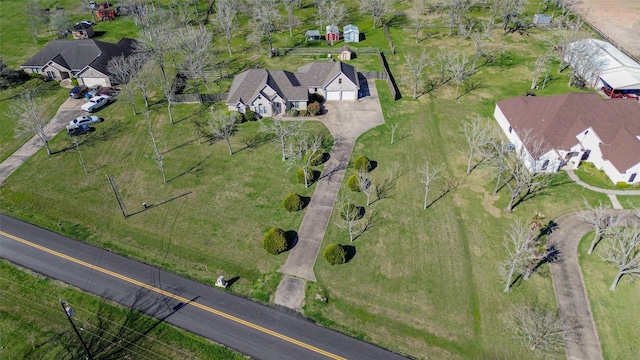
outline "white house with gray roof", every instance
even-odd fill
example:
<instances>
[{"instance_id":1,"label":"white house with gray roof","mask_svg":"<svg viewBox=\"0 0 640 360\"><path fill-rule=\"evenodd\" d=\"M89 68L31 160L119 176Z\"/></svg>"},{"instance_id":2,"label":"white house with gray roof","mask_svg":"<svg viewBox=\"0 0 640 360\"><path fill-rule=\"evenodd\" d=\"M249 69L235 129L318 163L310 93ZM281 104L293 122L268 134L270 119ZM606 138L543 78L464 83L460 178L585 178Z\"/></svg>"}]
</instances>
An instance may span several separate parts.
<instances>
[{"instance_id":1,"label":"white house with gray roof","mask_svg":"<svg viewBox=\"0 0 640 360\"><path fill-rule=\"evenodd\" d=\"M114 44L91 39L73 40L53 40L31 58L20 66L25 72L41 74L52 80L62 80L72 78L77 78L80 85L93 86L93 85L112 86L107 67L108 61L114 57L122 55L128 56L133 51L135 40L124 38Z\"/></svg>"},{"instance_id":2,"label":"white house with gray roof","mask_svg":"<svg viewBox=\"0 0 640 360\"><path fill-rule=\"evenodd\" d=\"M296 73L280 70L253 69L247 70L235 76L226 102L230 110L235 110L244 113L248 108L263 116L273 116L282 114L291 109L306 110L310 94L316 93L321 95L328 101L336 101L357 100L359 92L358 76L355 67L341 62L332 61L330 62L315 62L300 67Z\"/></svg>"}]
</instances>

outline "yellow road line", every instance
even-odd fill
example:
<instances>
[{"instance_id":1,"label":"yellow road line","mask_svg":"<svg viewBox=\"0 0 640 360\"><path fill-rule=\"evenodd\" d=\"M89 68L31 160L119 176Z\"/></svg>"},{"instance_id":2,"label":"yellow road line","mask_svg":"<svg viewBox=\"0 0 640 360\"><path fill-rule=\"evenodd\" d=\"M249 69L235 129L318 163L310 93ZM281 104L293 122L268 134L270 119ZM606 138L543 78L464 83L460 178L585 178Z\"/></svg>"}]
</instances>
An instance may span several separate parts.
<instances>
[{"instance_id":1,"label":"yellow road line","mask_svg":"<svg viewBox=\"0 0 640 360\"><path fill-rule=\"evenodd\" d=\"M152 291L190 305L240 324L270 335L333 359L340 360L345 360L347 359L339 356L282 334L228 314L210 307L203 305L180 296L155 287L95 265L86 262L20 238L0 230L0 235L4 236L26 245L91 269Z\"/></svg>"}]
</instances>

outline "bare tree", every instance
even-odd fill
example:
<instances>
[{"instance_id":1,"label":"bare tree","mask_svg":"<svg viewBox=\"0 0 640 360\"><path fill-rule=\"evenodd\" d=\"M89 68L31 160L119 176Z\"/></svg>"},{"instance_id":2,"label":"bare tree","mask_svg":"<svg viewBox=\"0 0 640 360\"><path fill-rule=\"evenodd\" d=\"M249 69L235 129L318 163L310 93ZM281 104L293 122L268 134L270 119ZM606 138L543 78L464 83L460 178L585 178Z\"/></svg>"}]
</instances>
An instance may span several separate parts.
<instances>
[{"instance_id":1,"label":"bare tree","mask_svg":"<svg viewBox=\"0 0 640 360\"><path fill-rule=\"evenodd\" d=\"M532 78L531 88L532 90L536 88L540 77L542 73L548 72L549 67L551 59L551 56L548 52L543 54L539 55L534 64L534 68Z\"/></svg>"},{"instance_id":2,"label":"bare tree","mask_svg":"<svg viewBox=\"0 0 640 360\"><path fill-rule=\"evenodd\" d=\"M135 89L137 88L135 84L131 83L132 79L136 77L139 71L144 64L145 59L143 53L139 53L128 56L120 55L109 60L107 67L111 78L114 83L120 84L121 90L118 96L123 96L127 98L132 108L134 115L136 115L137 111L135 105Z\"/></svg>"},{"instance_id":3,"label":"bare tree","mask_svg":"<svg viewBox=\"0 0 640 360\"><path fill-rule=\"evenodd\" d=\"M287 13L288 22L288 26L290 34L290 36L293 36L292 30L296 23L296 20L294 16L294 10L299 8L302 4L302 0L282 0L282 2Z\"/></svg>"},{"instance_id":4,"label":"bare tree","mask_svg":"<svg viewBox=\"0 0 640 360\"><path fill-rule=\"evenodd\" d=\"M144 54L144 58L151 58L160 69L162 74L163 80L166 80L166 68L165 63L167 56L171 54L174 58L177 50L177 43L175 28L175 23L166 11L162 10L153 11L155 21L149 21L146 25L141 27L138 40L136 43L136 51Z\"/></svg>"},{"instance_id":5,"label":"bare tree","mask_svg":"<svg viewBox=\"0 0 640 360\"><path fill-rule=\"evenodd\" d=\"M487 150L494 140L496 136L494 128L483 118L478 114L472 121L464 121L461 130L468 144L468 150L466 151L467 159L467 175L474 169L473 163L476 158L479 164L489 156Z\"/></svg>"},{"instance_id":6,"label":"bare tree","mask_svg":"<svg viewBox=\"0 0 640 360\"><path fill-rule=\"evenodd\" d=\"M530 230L529 226L522 221L516 220L511 224L504 241L504 245L507 251L507 259L501 264L501 276L505 285L503 292L510 292L514 279L517 274L524 274L530 262L534 260L534 256L532 251L535 240L533 234Z\"/></svg>"},{"instance_id":7,"label":"bare tree","mask_svg":"<svg viewBox=\"0 0 640 360\"><path fill-rule=\"evenodd\" d=\"M82 153L79 148L79 141L77 136L72 136L71 138L72 144L73 142L74 149L77 153L79 157L79 161L84 170L85 174L88 174L88 170L85 162L83 158Z\"/></svg>"},{"instance_id":8,"label":"bare tree","mask_svg":"<svg viewBox=\"0 0 640 360\"><path fill-rule=\"evenodd\" d=\"M460 54L460 52L456 51L451 53L449 60L450 60L448 69L451 75L451 78L455 81L456 85L455 100L459 99L459 86L472 74L467 67L469 63L467 55Z\"/></svg>"},{"instance_id":9,"label":"bare tree","mask_svg":"<svg viewBox=\"0 0 640 360\"><path fill-rule=\"evenodd\" d=\"M509 24L516 21L522 12L525 4L523 0L492 0L490 7L492 8L491 12L495 14L499 15L503 22L503 30L507 32Z\"/></svg>"},{"instance_id":10,"label":"bare tree","mask_svg":"<svg viewBox=\"0 0 640 360\"><path fill-rule=\"evenodd\" d=\"M318 162L323 155L322 148L322 140L321 136L305 134L299 137L295 142L289 144L287 158L290 168L297 167L303 170L305 188L308 188L312 179L312 166Z\"/></svg>"},{"instance_id":11,"label":"bare tree","mask_svg":"<svg viewBox=\"0 0 640 360\"><path fill-rule=\"evenodd\" d=\"M575 22L570 22L565 25L567 26L560 30L557 45L554 47L556 48L559 61L558 69L558 73L560 73L566 68L569 55L570 44L575 42L581 39L580 28L581 30L583 22L579 19L576 19Z\"/></svg>"},{"instance_id":12,"label":"bare tree","mask_svg":"<svg viewBox=\"0 0 640 360\"><path fill-rule=\"evenodd\" d=\"M328 23L327 15L327 11L329 4L329 0L314 0L314 4L316 7L316 14L317 18L316 23L320 28L320 32L324 29L324 25Z\"/></svg>"},{"instance_id":13,"label":"bare tree","mask_svg":"<svg viewBox=\"0 0 640 360\"><path fill-rule=\"evenodd\" d=\"M374 188L372 181L369 177L365 169L358 170L357 177L360 192L364 193L367 198L366 206L370 206L370 197L373 192Z\"/></svg>"},{"instance_id":14,"label":"bare tree","mask_svg":"<svg viewBox=\"0 0 640 360\"><path fill-rule=\"evenodd\" d=\"M602 259L617 266L618 271L610 288L612 291L616 289L618 283L622 276L626 275L631 276L640 276L640 228L636 227L620 227L608 235L603 247L603 252Z\"/></svg>"},{"instance_id":15,"label":"bare tree","mask_svg":"<svg viewBox=\"0 0 640 360\"><path fill-rule=\"evenodd\" d=\"M418 95L418 88L424 87L424 72L425 68L431 64L431 59L428 53L423 49L422 53L418 56L407 54L409 55L405 55L405 60L407 67L409 71L409 75L407 79L409 83L413 88L413 99L416 99Z\"/></svg>"},{"instance_id":16,"label":"bare tree","mask_svg":"<svg viewBox=\"0 0 640 360\"><path fill-rule=\"evenodd\" d=\"M350 242L353 242L355 234L357 230L357 223L360 218L360 208L352 203L349 198L344 198L339 202L337 202L338 206L339 206L338 211L339 217L336 222L336 225L341 228L347 229L350 237Z\"/></svg>"},{"instance_id":17,"label":"bare tree","mask_svg":"<svg viewBox=\"0 0 640 360\"><path fill-rule=\"evenodd\" d=\"M162 81L162 91L167 101L167 107L169 118L170 125L174 125L172 110L176 96L175 95L176 87L176 83L174 80L175 76L173 72L172 72L170 77L168 78L165 76Z\"/></svg>"},{"instance_id":18,"label":"bare tree","mask_svg":"<svg viewBox=\"0 0 640 360\"><path fill-rule=\"evenodd\" d=\"M526 131L521 134L522 144L520 148L515 151L508 152L504 162L504 169L508 175L505 184L509 189L511 195L509 203L505 211L510 213L516 204L534 195L547 186L551 178L542 171L543 164L539 161L539 157L545 153L547 148L545 143L539 139L535 139L530 135L530 131ZM528 158L526 164L524 158Z\"/></svg>"},{"instance_id":19,"label":"bare tree","mask_svg":"<svg viewBox=\"0 0 640 360\"><path fill-rule=\"evenodd\" d=\"M71 22L69 18L62 9L56 10L51 12L49 17L50 25L51 29L55 30L56 34L59 38L66 37L71 26Z\"/></svg>"},{"instance_id":20,"label":"bare tree","mask_svg":"<svg viewBox=\"0 0 640 360\"><path fill-rule=\"evenodd\" d=\"M476 3L476 0L448 0L445 2L448 12L448 34L451 35L453 34L453 30L457 27L460 21L464 16L467 11Z\"/></svg>"},{"instance_id":21,"label":"bare tree","mask_svg":"<svg viewBox=\"0 0 640 360\"><path fill-rule=\"evenodd\" d=\"M329 25L334 25L339 26L339 24L343 22L347 14L346 10L344 6L341 2L341 0L327 0L326 9L326 19ZM331 45L335 44L334 43L334 39L332 36L331 41Z\"/></svg>"},{"instance_id":22,"label":"bare tree","mask_svg":"<svg viewBox=\"0 0 640 360\"><path fill-rule=\"evenodd\" d=\"M415 38L415 42L417 45L420 41L420 36L421 30L427 27L428 23L423 15L425 11L425 7L419 2L417 3L413 3L407 15L408 19L408 26L414 34Z\"/></svg>"},{"instance_id":23,"label":"bare tree","mask_svg":"<svg viewBox=\"0 0 640 360\"><path fill-rule=\"evenodd\" d=\"M211 119L207 123L208 128L211 136L213 140L218 140L222 139L226 142L230 156L234 154L231 146L230 139L237 130L236 123L236 117L234 113L228 114L223 111L215 111L212 107L211 115Z\"/></svg>"},{"instance_id":24,"label":"bare tree","mask_svg":"<svg viewBox=\"0 0 640 360\"><path fill-rule=\"evenodd\" d=\"M272 134L276 136L280 143L281 147L282 157L282 161L287 161L287 150L288 140L300 134L302 123L295 121L286 121L275 120L270 124L266 123L261 120L260 123L260 131L268 134Z\"/></svg>"},{"instance_id":25,"label":"bare tree","mask_svg":"<svg viewBox=\"0 0 640 360\"><path fill-rule=\"evenodd\" d=\"M184 58L181 68L194 80L196 89L199 94L198 82L195 79L199 77L206 84L205 70L212 64L215 54L212 48L213 44L213 34L205 26L201 25L197 27L185 26L178 31L178 35L180 40L180 45Z\"/></svg>"},{"instance_id":26,"label":"bare tree","mask_svg":"<svg viewBox=\"0 0 640 360\"><path fill-rule=\"evenodd\" d=\"M449 74L449 70L452 54L453 53L440 51L436 53L434 60L434 66L440 76L439 83L441 85L448 81L450 79Z\"/></svg>"},{"instance_id":27,"label":"bare tree","mask_svg":"<svg viewBox=\"0 0 640 360\"><path fill-rule=\"evenodd\" d=\"M428 161L425 166L417 170L420 175L422 175L420 182L425 185L424 189L425 193L424 198L423 209L426 210L428 206L428 195L433 181L439 178L439 173L445 168L441 165L433 167L430 167Z\"/></svg>"},{"instance_id":28,"label":"bare tree","mask_svg":"<svg viewBox=\"0 0 640 360\"><path fill-rule=\"evenodd\" d=\"M393 0L358 0L360 8L360 12L364 15L371 15L373 19L373 29L375 29L378 22L381 26L385 18L390 15L393 10Z\"/></svg>"},{"instance_id":29,"label":"bare tree","mask_svg":"<svg viewBox=\"0 0 640 360\"><path fill-rule=\"evenodd\" d=\"M142 96L145 103L145 106L148 110L149 106L148 92L150 87L156 83L155 73L151 63L143 64L136 74L131 80L130 83L136 87L140 92Z\"/></svg>"},{"instance_id":30,"label":"bare tree","mask_svg":"<svg viewBox=\"0 0 640 360\"><path fill-rule=\"evenodd\" d=\"M603 205L601 201L596 206L591 206L586 199L583 199L584 206L584 210L580 211L576 213L579 218L586 223L593 226L594 230L594 237L591 242L589 249L587 253L590 255L601 240L612 224L613 215L608 213L608 208Z\"/></svg>"},{"instance_id":31,"label":"bare tree","mask_svg":"<svg viewBox=\"0 0 640 360\"><path fill-rule=\"evenodd\" d=\"M490 23L485 21L479 23L480 28L477 28L477 24L471 24L468 26L460 26L460 36L470 39L474 47L474 56L473 60L471 64L471 72L475 71L476 67L477 61L482 53L482 41L490 37L491 31L491 27Z\"/></svg>"},{"instance_id":32,"label":"bare tree","mask_svg":"<svg viewBox=\"0 0 640 360\"><path fill-rule=\"evenodd\" d=\"M144 110L143 113L148 125L148 129L151 140L151 142L153 149L152 159L156 164L158 168L161 172L163 179L164 184L167 182L164 165L164 153L159 148L156 137L155 132L154 134L152 123L148 110Z\"/></svg>"},{"instance_id":33,"label":"bare tree","mask_svg":"<svg viewBox=\"0 0 640 360\"><path fill-rule=\"evenodd\" d=\"M29 31L32 36L34 43L37 43L37 36L40 30L40 26L47 26L49 22L49 16L47 12L43 11L38 4L37 0L27 0L24 5L25 13L27 14L29 19L28 24Z\"/></svg>"},{"instance_id":34,"label":"bare tree","mask_svg":"<svg viewBox=\"0 0 640 360\"><path fill-rule=\"evenodd\" d=\"M390 124L391 138L391 145L393 145L394 141L395 134L398 127L398 124L396 123L392 124Z\"/></svg>"},{"instance_id":35,"label":"bare tree","mask_svg":"<svg viewBox=\"0 0 640 360\"><path fill-rule=\"evenodd\" d=\"M18 96L13 99L9 106L7 114L8 118L19 119L16 131L18 136L27 135L36 135L43 143L47 151L48 155L51 155L51 150L49 144L50 137L46 134L44 127L49 122L45 115L45 106L40 100L38 94L38 88L34 87L28 87L21 92Z\"/></svg>"},{"instance_id":36,"label":"bare tree","mask_svg":"<svg viewBox=\"0 0 640 360\"><path fill-rule=\"evenodd\" d=\"M531 351L554 357L554 358L564 353L565 345L565 337L571 333L565 330L566 326L555 312L537 307L517 307L508 320L508 328L514 339L518 340Z\"/></svg>"},{"instance_id":37,"label":"bare tree","mask_svg":"<svg viewBox=\"0 0 640 360\"><path fill-rule=\"evenodd\" d=\"M258 45L266 36L268 43L268 52L269 56L273 56L273 33L279 29L280 25L281 17L277 7L277 0L248 0L249 4L252 10L254 22L254 31L253 36L254 40Z\"/></svg>"},{"instance_id":38,"label":"bare tree","mask_svg":"<svg viewBox=\"0 0 640 360\"><path fill-rule=\"evenodd\" d=\"M226 42L229 54L230 55L232 54L231 45L232 34L236 27L236 21L238 10L238 2L234 0L217 0L216 3L215 24L222 33ZM289 2L300 1L298 0L284 0Z\"/></svg>"},{"instance_id":39,"label":"bare tree","mask_svg":"<svg viewBox=\"0 0 640 360\"><path fill-rule=\"evenodd\" d=\"M496 180L493 192L493 195L496 195L503 183L504 176L508 176L505 169L509 158L509 153L513 151L512 147L507 138L498 134L501 136L496 136L487 150L488 154L487 155L488 163Z\"/></svg>"},{"instance_id":40,"label":"bare tree","mask_svg":"<svg viewBox=\"0 0 640 360\"><path fill-rule=\"evenodd\" d=\"M565 55L571 68L571 72L569 76L568 86L571 86L576 78L580 78L586 80L594 78L597 75L601 68L605 66L608 60L603 55L602 49L590 40L586 39L567 44L568 49L565 51Z\"/></svg>"}]
</instances>

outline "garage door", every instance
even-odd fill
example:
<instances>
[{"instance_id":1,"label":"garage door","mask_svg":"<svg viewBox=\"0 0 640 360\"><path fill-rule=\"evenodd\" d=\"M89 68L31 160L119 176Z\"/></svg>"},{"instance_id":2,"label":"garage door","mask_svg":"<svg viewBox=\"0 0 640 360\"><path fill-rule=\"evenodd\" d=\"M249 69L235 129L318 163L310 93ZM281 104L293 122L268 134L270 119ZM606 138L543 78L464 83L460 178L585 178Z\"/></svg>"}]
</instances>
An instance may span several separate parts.
<instances>
[{"instance_id":1,"label":"garage door","mask_svg":"<svg viewBox=\"0 0 640 360\"><path fill-rule=\"evenodd\" d=\"M83 81L85 86L90 87L96 85L107 86L106 79L102 78L82 78Z\"/></svg>"},{"instance_id":2,"label":"garage door","mask_svg":"<svg viewBox=\"0 0 640 360\"><path fill-rule=\"evenodd\" d=\"M326 101L332 101L339 100L341 99L340 95L340 91L327 91Z\"/></svg>"},{"instance_id":3,"label":"garage door","mask_svg":"<svg viewBox=\"0 0 640 360\"><path fill-rule=\"evenodd\" d=\"M356 100L356 92L352 90L353 91L342 91L342 100Z\"/></svg>"}]
</instances>

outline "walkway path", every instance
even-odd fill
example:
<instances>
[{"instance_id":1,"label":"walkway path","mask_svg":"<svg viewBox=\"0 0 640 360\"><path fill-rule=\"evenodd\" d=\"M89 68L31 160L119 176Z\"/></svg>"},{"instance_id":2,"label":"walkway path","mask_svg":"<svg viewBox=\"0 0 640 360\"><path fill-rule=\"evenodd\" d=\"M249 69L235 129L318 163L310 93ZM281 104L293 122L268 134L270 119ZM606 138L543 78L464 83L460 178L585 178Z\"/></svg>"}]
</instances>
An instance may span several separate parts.
<instances>
[{"instance_id":1,"label":"walkway path","mask_svg":"<svg viewBox=\"0 0 640 360\"><path fill-rule=\"evenodd\" d=\"M36 134L15 152L0 164L0 184L13 173L13 172L33 155L45 145L38 136ZM82 115L84 113L79 109L84 100L71 99L67 99L60 107L55 115L44 128L46 134L50 139L67 126L69 121L74 118Z\"/></svg>"},{"instance_id":2,"label":"walkway path","mask_svg":"<svg viewBox=\"0 0 640 360\"><path fill-rule=\"evenodd\" d=\"M334 142L330 155L315 189L298 232L298 241L295 247L290 251L286 263L278 270L285 274L276 292L275 299L276 304L299 310L305 298L305 287L306 281L317 281L313 269L321 246L344 175L350 159L352 150L358 137L368 130L384 123L382 112L375 84L371 81L362 87L370 94L356 102L331 102L325 104L327 112L320 120L325 124L334 138Z\"/></svg>"}]
</instances>

